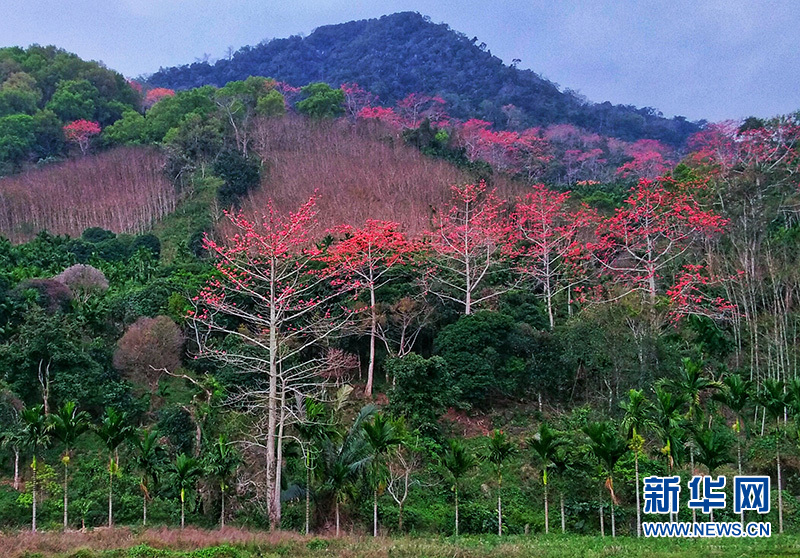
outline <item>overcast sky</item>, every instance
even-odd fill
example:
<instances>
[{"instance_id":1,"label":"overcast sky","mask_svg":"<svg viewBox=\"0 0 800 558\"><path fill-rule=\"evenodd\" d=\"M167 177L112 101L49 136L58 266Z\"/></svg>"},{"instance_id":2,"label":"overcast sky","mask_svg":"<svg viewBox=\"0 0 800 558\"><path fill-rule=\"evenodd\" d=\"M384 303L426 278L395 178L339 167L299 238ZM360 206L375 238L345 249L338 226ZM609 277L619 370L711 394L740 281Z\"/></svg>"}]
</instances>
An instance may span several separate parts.
<instances>
[{"instance_id":1,"label":"overcast sky","mask_svg":"<svg viewBox=\"0 0 800 558\"><path fill-rule=\"evenodd\" d=\"M271 38L310 33L317 26L379 16L399 11L415 10L487 44L490 51L508 63L519 57L521 68L529 68L564 87L576 90L592 100L656 107L667 115L683 115L691 119L719 120L754 115L766 117L800 110L800 0L608 0L513 0L493 2L485 0L412 1L310 0L275 1L271 0L1 0L0 35L1 45L55 44L88 59L98 60L130 77L155 72L159 67L188 63L208 53L213 58L222 57L229 46L237 48Z\"/></svg>"}]
</instances>

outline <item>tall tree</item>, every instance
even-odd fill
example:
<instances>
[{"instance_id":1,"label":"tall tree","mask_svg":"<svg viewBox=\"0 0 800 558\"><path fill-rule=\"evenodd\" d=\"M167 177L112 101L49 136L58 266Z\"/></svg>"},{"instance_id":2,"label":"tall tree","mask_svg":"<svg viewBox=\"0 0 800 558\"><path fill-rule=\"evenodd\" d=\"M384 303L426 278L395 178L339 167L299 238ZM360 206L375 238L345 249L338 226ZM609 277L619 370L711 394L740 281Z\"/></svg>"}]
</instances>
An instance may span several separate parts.
<instances>
[{"instance_id":1,"label":"tall tree","mask_svg":"<svg viewBox=\"0 0 800 558\"><path fill-rule=\"evenodd\" d=\"M610 422L594 422L586 425L583 430L589 438L592 453L598 461L606 476L604 485L610 493L612 537L616 537L615 514L615 506L618 502L614 489L613 476L616 465L619 460L628 450L627 444L618 434Z\"/></svg>"},{"instance_id":2,"label":"tall tree","mask_svg":"<svg viewBox=\"0 0 800 558\"><path fill-rule=\"evenodd\" d=\"M37 532L37 481L38 463L37 459L40 450L47 448L52 443L52 423L44 411L43 405L36 405L22 410L21 414L21 418L23 425L23 433L25 445L31 449L32 455L32 495L33 499L32 506L32 531Z\"/></svg>"},{"instance_id":3,"label":"tall tree","mask_svg":"<svg viewBox=\"0 0 800 558\"><path fill-rule=\"evenodd\" d=\"M780 449L784 431L782 424L788 406L791 402L790 393L786 391L784 383L778 380L766 379L762 384L762 389L758 396L759 402L763 405L768 416L772 419L774 426L773 437L775 441L776 459L776 473L778 501L779 533L783 533L783 509L782 476Z\"/></svg>"},{"instance_id":4,"label":"tall tree","mask_svg":"<svg viewBox=\"0 0 800 558\"><path fill-rule=\"evenodd\" d=\"M487 460L492 464L497 478L498 486L497 512L498 526L498 535L502 536L502 502L501 498L503 474L502 476L503 465L516 453L516 448L513 442L507 438L506 434L499 430L495 430L487 439Z\"/></svg>"},{"instance_id":5,"label":"tall tree","mask_svg":"<svg viewBox=\"0 0 800 558\"><path fill-rule=\"evenodd\" d=\"M147 503L152 497L152 492L157 488L159 473L164 465L166 457L166 450L159 443L160 434L156 429L142 430L140 434L133 438L135 452L134 465L140 476L140 488L143 496L142 525L147 526Z\"/></svg>"},{"instance_id":6,"label":"tall tree","mask_svg":"<svg viewBox=\"0 0 800 558\"><path fill-rule=\"evenodd\" d=\"M393 447L403 443L403 426L382 413L377 413L370 422L363 422L365 439L370 449L371 458L370 469L370 480L373 490L373 536L378 537L378 509L377 504L380 487L385 483L386 473L386 466L385 461L389 452Z\"/></svg>"},{"instance_id":7,"label":"tall tree","mask_svg":"<svg viewBox=\"0 0 800 558\"><path fill-rule=\"evenodd\" d=\"M52 417L53 429L53 436L64 445L64 452L61 459L64 466L63 497L63 526L66 531L68 525L68 469L71 457L71 453L77 439L89 429L89 415L84 411L78 411L77 404L72 401L67 401L62 406Z\"/></svg>"},{"instance_id":8,"label":"tall tree","mask_svg":"<svg viewBox=\"0 0 800 558\"><path fill-rule=\"evenodd\" d=\"M686 253L696 242L720 233L726 224L725 219L701 206L697 198L703 189L703 184L671 184L664 180L655 181L643 179L631 191L622 208L618 209L612 217L601 221L596 232L597 240L593 247L595 259L600 265L601 269L626 285L629 291L642 291L653 312L659 290L658 279L666 268Z\"/></svg>"},{"instance_id":9,"label":"tall tree","mask_svg":"<svg viewBox=\"0 0 800 558\"><path fill-rule=\"evenodd\" d=\"M119 446L132 435L134 431L133 427L130 423L127 413L122 413L111 407L107 407L100 423L96 430L96 432L105 445L109 453L108 471L109 475L108 514L108 527L113 527L113 477L119 474Z\"/></svg>"},{"instance_id":10,"label":"tall tree","mask_svg":"<svg viewBox=\"0 0 800 558\"><path fill-rule=\"evenodd\" d=\"M549 534L549 512L548 489L548 475L547 470L552 464L556 453L559 447L567 443L567 440L551 429L546 422L542 422L538 430L527 442L528 445L538 458L541 464L542 474L542 481L544 489L545 533Z\"/></svg>"},{"instance_id":11,"label":"tall tree","mask_svg":"<svg viewBox=\"0 0 800 558\"><path fill-rule=\"evenodd\" d=\"M445 300L454 302L463 308L464 315L472 314L474 308L508 290L509 286L487 285L504 269L503 254L509 242L511 229L509 223L502 214L502 203L493 190L488 192L485 183L481 181L478 185L472 184L452 188L453 205L439 218L431 239L435 257L432 268L425 276L426 290Z\"/></svg>"},{"instance_id":12,"label":"tall tree","mask_svg":"<svg viewBox=\"0 0 800 558\"><path fill-rule=\"evenodd\" d=\"M185 528L185 503L186 489L193 487L198 478L202 473L202 469L198 460L194 457L188 456L183 452L177 456L175 461L172 465L172 469L179 492L181 505L181 529Z\"/></svg>"},{"instance_id":13,"label":"tall tree","mask_svg":"<svg viewBox=\"0 0 800 558\"><path fill-rule=\"evenodd\" d=\"M392 267L408 262L411 253L416 249L416 245L405 238L398 223L369 219L360 230L345 224L332 232L342 236L340 240L329 247L326 260L337 280L349 282L357 290L366 290L369 294L370 353L365 393L369 398L372 394L376 354L375 350L378 328L379 313L375 293L390 282Z\"/></svg>"},{"instance_id":14,"label":"tall tree","mask_svg":"<svg viewBox=\"0 0 800 558\"><path fill-rule=\"evenodd\" d=\"M644 431L655 427L655 423L650 416L650 404L642 390L631 389L628 394L628 399L622 402L621 406L625 413L622 423L622 428L627 438L630 449L634 452L635 466L636 498L637 522L637 536L641 536L641 513L639 467L639 458L644 446L644 439L642 435Z\"/></svg>"},{"instance_id":15,"label":"tall tree","mask_svg":"<svg viewBox=\"0 0 800 558\"><path fill-rule=\"evenodd\" d=\"M454 533L457 537L459 533L459 488L461 480L477 465L477 461L474 456L461 441L454 439L450 439L441 460L442 465L452 478L453 483L455 518L455 525Z\"/></svg>"},{"instance_id":16,"label":"tall tree","mask_svg":"<svg viewBox=\"0 0 800 558\"><path fill-rule=\"evenodd\" d=\"M299 394L302 398L317 393L323 382L317 373L323 363L318 358L305 358L320 342L337 334L353 316L345 312L337 313L340 307L333 302L341 295L338 290L325 289L328 279L318 272L318 250L310 243L309 234L315 222L315 199L311 198L295 213L281 214L270 201L262 220L251 220L240 214L229 214L231 235L219 242L206 238L205 245L211 255L216 258L216 274L193 300L195 308L189 312L199 343L199 356L212 359L241 372L254 373L260 378L257 388L243 387L237 395L267 423L259 426L259 442L265 446L268 507L271 527L279 528L281 515L281 479L285 430L292 417L287 401Z\"/></svg>"},{"instance_id":17,"label":"tall tree","mask_svg":"<svg viewBox=\"0 0 800 558\"><path fill-rule=\"evenodd\" d=\"M518 199L512 218L519 245L515 250L520 259L519 271L541 286L551 330L555 327L554 308L554 298L560 293L570 288L582 279L582 274L574 273L575 266L570 265L572 257L579 253L578 232L589 223L584 213L568 209L569 193L552 191L542 183L532 186L532 191Z\"/></svg>"},{"instance_id":18,"label":"tall tree","mask_svg":"<svg viewBox=\"0 0 800 558\"><path fill-rule=\"evenodd\" d=\"M221 506L220 519L220 529L224 529L226 509L225 504L225 496L230 484L242 462L241 457L224 435L220 435L207 453L205 460L205 472L218 484L220 491Z\"/></svg>"}]
</instances>

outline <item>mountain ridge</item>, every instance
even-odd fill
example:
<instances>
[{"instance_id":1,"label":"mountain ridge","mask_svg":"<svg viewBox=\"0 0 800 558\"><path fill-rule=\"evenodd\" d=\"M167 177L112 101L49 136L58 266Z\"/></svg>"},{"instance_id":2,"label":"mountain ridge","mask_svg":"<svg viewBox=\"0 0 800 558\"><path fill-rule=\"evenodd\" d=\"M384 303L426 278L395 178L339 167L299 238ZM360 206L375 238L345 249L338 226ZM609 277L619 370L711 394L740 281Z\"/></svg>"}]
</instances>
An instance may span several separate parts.
<instances>
[{"instance_id":1,"label":"mountain ridge","mask_svg":"<svg viewBox=\"0 0 800 558\"><path fill-rule=\"evenodd\" d=\"M392 103L413 92L441 95L447 102L450 113L459 119L480 118L505 128L509 120L502 107L512 104L522 112L516 122L522 126L538 126L556 123L570 123L594 132L630 141L644 138L655 139L680 147L692 133L699 130L704 121L691 122L680 116L668 119L654 108L589 102L568 89L561 91L558 86L533 71L505 64L475 37L470 38L443 23L437 24L417 12L401 12L376 18L321 26L305 37L298 35L241 48L229 59L218 60L213 64L202 62L160 69L147 79L152 86L182 89L210 84L218 86L253 75L272 77L298 87L319 80L336 87L348 82L355 82L380 97L382 103Z\"/></svg>"}]
</instances>

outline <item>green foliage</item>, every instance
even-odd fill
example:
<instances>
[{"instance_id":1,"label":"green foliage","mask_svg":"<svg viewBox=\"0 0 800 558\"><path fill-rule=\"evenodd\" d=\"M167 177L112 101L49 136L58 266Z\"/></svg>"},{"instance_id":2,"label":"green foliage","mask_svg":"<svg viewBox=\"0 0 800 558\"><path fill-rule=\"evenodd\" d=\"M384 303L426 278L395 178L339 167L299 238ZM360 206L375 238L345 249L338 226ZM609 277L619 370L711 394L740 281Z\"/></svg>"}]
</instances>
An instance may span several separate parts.
<instances>
[{"instance_id":1,"label":"green foliage","mask_svg":"<svg viewBox=\"0 0 800 558\"><path fill-rule=\"evenodd\" d=\"M27 159L34 147L36 139L34 118L26 114L15 114L8 116L0 117L0 166L0 173L4 168L13 169Z\"/></svg>"},{"instance_id":2,"label":"green foliage","mask_svg":"<svg viewBox=\"0 0 800 558\"><path fill-rule=\"evenodd\" d=\"M252 190L259 186L261 177L261 161L253 157L243 155L237 150L226 150L219 154L214 163L214 172L225 182L217 191L217 199L223 207L229 207L236 204Z\"/></svg>"},{"instance_id":3,"label":"green foliage","mask_svg":"<svg viewBox=\"0 0 800 558\"><path fill-rule=\"evenodd\" d=\"M275 89L271 89L268 93L259 98L256 105L256 113L262 116L271 117L280 117L286 114L285 98L280 92Z\"/></svg>"},{"instance_id":4,"label":"green foliage","mask_svg":"<svg viewBox=\"0 0 800 558\"><path fill-rule=\"evenodd\" d=\"M221 84L255 75L268 75L292 84L309 84L323 77L330 86L337 87L344 83L354 82L380 97L383 102L391 104L415 92L440 95L447 101L454 117L459 119L480 118L504 127L509 121L501 107L511 104L520 109L519 127L527 127L566 121L592 131L631 140L649 137L678 146L700 127L680 116L669 120L653 109L603 103L590 103L574 92L560 90L558 86L533 72L506 65L477 41L442 24L436 24L415 12L403 12L376 18L320 27L307 37L296 36L242 48L232 59L162 69L150 77L150 83L156 86L184 89L213 83ZM330 107L341 103L331 102Z\"/></svg>"},{"instance_id":5,"label":"green foliage","mask_svg":"<svg viewBox=\"0 0 800 558\"><path fill-rule=\"evenodd\" d=\"M455 399L455 388L445 360L440 357L432 357L427 360L414 352L402 358L391 358L384 363L385 371L394 378L395 385L389 393L390 407L393 414L406 417L412 427L418 427L425 432L435 432L439 418Z\"/></svg>"},{"instance_id":6,"label":"green foliage","mask_svg":"<svg viewBox=\"0 0 800 558\"><path fill-rule=\"evenodd\" d=\"M299 113L315 118L323 119L326 118L333 118L344 114L344 94L342 90L331 88L328 84L321 82L307 84L302 88L302 92L306 97L297 103L296 107Z\"/></svg>"},{"instance_id":7,"label":"green foliage","mask_svg":"<svg viewBox=\"0 0 800 558\"><path fill-rule=\"evenodd\" d=\"M445 360L458 394L458 401L468 406L486 407L491 402L491 396L511 394L515 389L525 389L527 373L526 365L527 347L524 333L509 316L491 311L481 311L474 314L462 316L457 322L442 329L436 338L434 343L436 354Z\"/></svg>"}]
</instances>

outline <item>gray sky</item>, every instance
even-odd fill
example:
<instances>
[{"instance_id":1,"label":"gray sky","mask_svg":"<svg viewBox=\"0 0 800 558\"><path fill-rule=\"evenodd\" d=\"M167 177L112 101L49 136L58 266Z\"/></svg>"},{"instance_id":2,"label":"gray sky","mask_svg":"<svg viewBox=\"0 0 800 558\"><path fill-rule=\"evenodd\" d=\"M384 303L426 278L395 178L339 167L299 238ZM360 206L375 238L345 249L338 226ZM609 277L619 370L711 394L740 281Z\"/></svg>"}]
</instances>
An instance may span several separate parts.
<instances>
[{"instance_id":1,"label":"gray sky","mask_svg":"<svg viewBox=\"0 0 800 558\"><path fill-rule=\"evenodd\" d=\"M271 38L308 33L318 26L409 10L417 11L487 44L492 53L509 63L514 57L522 60L520 67L533 70L565 88L576 90L592 100L655 107L666 114L717 120L755 115L765 117L800 110L800 48L797 43L800 26L800 3L796 0L606 0L512 0L492 2L485 0L412 1L266 0L1 0L0 45L55 44L88 59L98 60L128 76L154 72L160 67L192 62L207 52L213 58L222 57L229 45L237 48Z\"/></svg>"}]
</instances>

